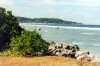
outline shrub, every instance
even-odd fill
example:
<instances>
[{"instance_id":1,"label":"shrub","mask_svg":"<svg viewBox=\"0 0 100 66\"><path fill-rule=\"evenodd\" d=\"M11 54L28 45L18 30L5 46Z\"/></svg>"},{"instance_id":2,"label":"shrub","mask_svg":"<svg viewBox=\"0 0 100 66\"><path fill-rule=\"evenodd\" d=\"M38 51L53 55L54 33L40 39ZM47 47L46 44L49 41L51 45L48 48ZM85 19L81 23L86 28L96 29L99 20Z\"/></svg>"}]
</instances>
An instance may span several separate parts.
<instances>
[{"instance_id":1,"label":"shrub","mask_svg":"<svg viewBox=\"0 0 100 66\"><path fill-rule=\"evenodd\" d=\"M32 31L24 31L26 30L22 31L22 32L21 36L14 37L11 39L10 48L9 50L11 53L12 54L20 56L24 56L31 55L29 56L38 55L40 53L45 54L46 54L46 53L48 50L48 42L47 42L44 40L42 38L39 34L39 32L38 34L35 30L31 32Z\"/></svg>"},{"instance_id":2,"label":"shrub","mask_svg":"<svg viewBox=\"0 0 100 66\"><path fill-rule=\"evenodd\" d=\"M48 42L46 42L46 41L42 39L41 35L35 31L35 30L31 32L32 31L27 31L23 29L19 26L19 23L18 23L16 18L13 16L11 11L7 11L3 8L0 7L0 51L4 51L2 50L7 49L3 52L2 53L2 54L7 55L7 53L12 55L12 54L20 56L24 56L28 55L32 56L34 55L38 55L39 53L46 54L46 53L48 50Z\"/></svg>"}]
</instances>

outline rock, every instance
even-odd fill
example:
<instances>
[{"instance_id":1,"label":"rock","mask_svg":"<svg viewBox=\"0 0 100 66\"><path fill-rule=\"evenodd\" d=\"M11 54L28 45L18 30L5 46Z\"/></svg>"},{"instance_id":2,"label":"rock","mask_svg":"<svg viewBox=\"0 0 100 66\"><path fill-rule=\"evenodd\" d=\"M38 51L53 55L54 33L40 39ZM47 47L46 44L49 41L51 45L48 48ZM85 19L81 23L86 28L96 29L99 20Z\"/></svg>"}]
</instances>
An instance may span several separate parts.
<instances>
[{"instance_id":1,"label":"rock","mask_svg":"<svg viewBox=\"0 0 100 66\"><path fill-rule=\"evenodd\" d=\"M77 60L80 60L84 58L83 56L79 56L78 58L77 56Z\"/></svg>"},{"instance_id":2,"label":"rock","mask_svg":"<svg viewBox=\"0 0 100 66\"><path fill-rule=\"evenodd\" d=\"M96 62L100 63L100 58L99 58L95 56L90 54L89 57L91 58L91 62Z\"/></svg>"},{"instance_id":3,"label":"rock","mask_svg":"<svg viewBox=\"0 0 100 66\"><path fill-rule=\"evenodd\" d=\"M82 55L78 57L77 56L77 60L84 60L91 61L91 58L87 55Z\"/></svg>"},{"instance_id":4,"label":"rock","mask_svg":"<svg viewBox=\"0 0 100 66\"><path fill-rule=\"evenodd\" d=\"M89 55L89 52L87 51L77 51L75 55L76 58L80 56L87 55Z\"/></svg>"},{"instance_id":5,"label":"rock","mask_svg":"<svg viewBox=\"0 0 100 66\"><path fill-rule=\"evenodd\" d=\"M57 52L56 53L57 56L61 56L61 53Z\"/></svg>"},{"instance_id":6,"label":"rock","mask_svg":"<svg viewBox=\"0 0 100 66\"><path fill-rule=\"evenodd\" d=\"M65 48L68 46L69 46L69 45L65 43L61 43L61 45L64 49Z\"/></svg>"},{"instance_id":7,"label":"rock","mask_svg":"<svg viewBox=\"0 0 100 66\"><path fill-rule=\"evenodd\" d=\"M66 43L61 43L63 42L59 43L52 42L51 44L50 42L50 45L48 49L49 50L49 54L52 55L59 56L68 57L75 58L75 52L79 50L79 47L76 45L69 45Z\"/></svg>"},{"instance_id":8,"label":"rock","mask_svg":"<svg viewBox=\"0 0 100 66\"><path fill-rule=\"evenodd\" d=\"M100 63L100 59L96 57L93 55L92 55L87 51L80 51L76 52L75 56L77 60L82 60L80 59L85 60L92 62L96 62Z\"/></svg>"},{"instance_id":9,"label":"rock","mask_svg":"<svg viewBox=\"0 0 100 66\"><path fill-rule=\"evenodd\" d=\"M77 45L73 45L72 49L79 51L79 47Z\"/></svg>"},{"instance_id":10,"label":"rock","mask_svg":"<svg viewBox=\"0 0 100 66\"><path fill-rule=\"evenodd\" d=\"M91 61L91 58L89 56L89 52L87 51L77 51L75 55L75 56L77 60L83 59L84 60Z\"/></svg>"},{"instance_id":11,"label":"rock","mask_svg":"<svg viewBox=\"0 0 100 66\"><path fill-rule=\"evenodd\" d=\"M100 58L94 57L92 61L90 62L96 62L100 64Z\"/></svg>"},{"instance_id":12,"label":"rock","mask_svg":"<svg viewBox=\"0 0 100 66\"><path fill-rule=\"evenodd\" d=\"M55 50L55 47L53 46L49 46L49 51Z\"/></svg>"},{"instance_id":13,"label":"rock","mask_svg":"<svg viewBox=\"0 0 100 66\"><path fill-rule=\"evenodd\" d=\"M70 46L68 44L65 48L65 49L69 49L70 51Z\"/></svg>"},{"instance_id":14,"label":"rock","mask_svg":"<svg viewBox=\"0 0 100 66\"><path fill-rule=\"evenodd\" d=\"M78 60L85 60L93 62L99 62L100 64L100 59L96 57L93 55L92 55L87 51L81 51L77 45L69 45L66 43L61 43L63 42L59 43L51 42L48 49L49 50L48 54L49 52L49 55L58 56L67 57L76 58Z\"/></svg>"}]
</instances>

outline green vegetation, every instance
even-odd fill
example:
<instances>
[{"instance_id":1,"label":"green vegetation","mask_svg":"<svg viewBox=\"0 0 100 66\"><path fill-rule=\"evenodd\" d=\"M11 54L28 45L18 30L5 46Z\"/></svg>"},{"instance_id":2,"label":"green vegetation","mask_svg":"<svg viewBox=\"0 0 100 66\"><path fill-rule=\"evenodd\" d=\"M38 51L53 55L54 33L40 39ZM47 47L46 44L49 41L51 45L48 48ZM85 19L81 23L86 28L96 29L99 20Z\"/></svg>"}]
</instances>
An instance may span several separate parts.
<instances>
[{"instance_id":1,"label":"green vegetation","mask_svg":"<svg viewBox=\"0 0 100 66\"><path fill-rule=\"evenodd\" d=\"M15 17L13 16L11 11L7 11L3 8L0 7L0 51L1 51L6 48L7 48L10 42L12 37L16 37L16 35L20 35L22 29L19 25Z\"/></svg>"},{"instance_id":2,"label":"green vegetation","mask_svg":"<svg viewBox=\"0 0 100 66\"><path fill-rule=\"evenodd\" d=\"M46 54L45 53L49 50L47 49L48 47L48 43L44 40L42 38L36 31L31 31L33 32L29 31L22 31L22 32L21 36L18 36L15 38L10 39L12 40L10 44L10 49L9 49L11 52L11 54L20 55L20 56L24 56L31 55L29 56L38 55L40 53Z\"/></svg>"},{"instance_id":3,"label":"green vegetation","mask_svg":"<svg viewBox=\"0 0 100 66\"><path fill-rule=\"evenodd\" d=\"M19 26L19 23L18 23L16 18L12 15L11 11L7 11L3 8L0 7L0 51L3 51L1 55L5 54L6 55L13 55L11 54L19 56L24 56L31 55L29 56L38 55L40 53L42 54L46 54L47 50L48 52L48 47L49 43L42 39L41 35L40 34L35 31L37 30L31 31L27 31L23 29Z\"/></svg>"},{"instance_id":4,"label":"green vegetation","mask_svg":"<svg viewBox=\"0 0 100 66\"><path fill-rule=\"evenodd\" d=\"M51 23L64 24L82 24L80 23L69 21L65 21L61 19L57 18L34 18L34 19L22 17L16 17L18 20L18 22L23 23Z\"/></svg>"}]
</instances>

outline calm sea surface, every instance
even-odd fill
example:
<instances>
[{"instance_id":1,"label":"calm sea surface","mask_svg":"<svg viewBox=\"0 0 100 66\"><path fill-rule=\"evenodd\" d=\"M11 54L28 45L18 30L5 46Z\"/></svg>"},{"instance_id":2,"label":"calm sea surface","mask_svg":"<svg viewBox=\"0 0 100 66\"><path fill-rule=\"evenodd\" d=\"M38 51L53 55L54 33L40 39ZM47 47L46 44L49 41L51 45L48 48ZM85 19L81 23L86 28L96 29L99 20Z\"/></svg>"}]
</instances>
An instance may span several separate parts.
<instances>
[{"instance_id":1,"label":"calm sea surface","mask_svg":"<svg viewBox=\"0 0 100 66\"><path fill-rule=\"evenodd\" d=\"M20 27L21 26L26 29L28 30L32 30L31 31L35 29L39 32L44 39L48 41L61 42L65 42L71 44L77 44L80 48L82 50L90 51L91 53L92 54L98 56L96 57L100 57L100 25L75 25L61 24L40 24L26 23L20 23Z\"/></svg>"}]
</instances>

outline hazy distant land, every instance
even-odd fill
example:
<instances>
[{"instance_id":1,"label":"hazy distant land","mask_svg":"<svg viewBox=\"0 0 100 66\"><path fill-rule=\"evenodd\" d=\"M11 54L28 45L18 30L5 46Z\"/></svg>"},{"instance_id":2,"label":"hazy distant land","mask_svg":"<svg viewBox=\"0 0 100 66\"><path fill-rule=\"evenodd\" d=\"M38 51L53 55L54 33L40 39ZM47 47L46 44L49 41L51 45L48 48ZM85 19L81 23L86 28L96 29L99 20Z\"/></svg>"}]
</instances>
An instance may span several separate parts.
<instances>
[{"instance_id":1,"label":"hazy distant land","mask_svg":"<svg viewBox=\"0 0 100 66\"><path fill-rule=\"evenodd\" d=\"M57 18L35 18L31 19L33 18L20 17L16 17L19 23L47 23L60 24L83 24L81 23L71 21L67 21Z\"/></svg>"}]
</instances>

